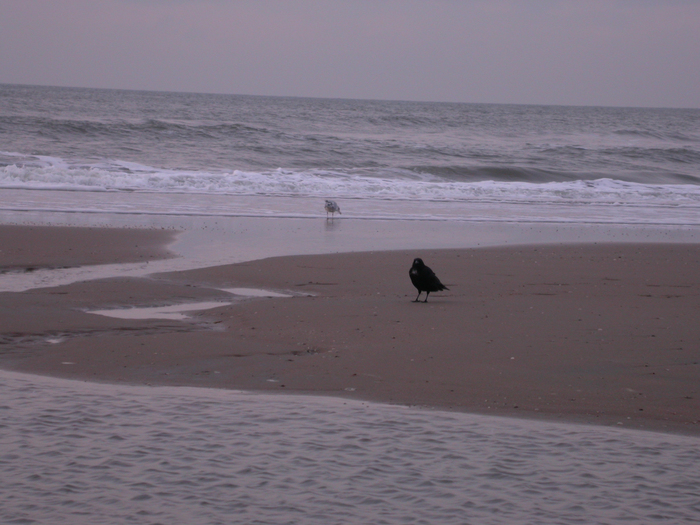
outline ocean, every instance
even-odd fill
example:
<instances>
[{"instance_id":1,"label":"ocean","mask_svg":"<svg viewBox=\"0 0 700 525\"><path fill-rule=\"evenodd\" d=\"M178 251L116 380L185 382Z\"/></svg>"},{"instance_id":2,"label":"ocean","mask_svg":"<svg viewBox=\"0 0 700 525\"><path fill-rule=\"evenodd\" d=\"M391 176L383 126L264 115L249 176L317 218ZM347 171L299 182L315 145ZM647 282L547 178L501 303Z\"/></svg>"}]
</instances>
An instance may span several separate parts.
<instances>
[{"instance_id":1,"label":"ocean","mask_svg":"<svg viewBox=\"0 0 700 525\"><path fill-rule=\"evenodd\" d=\"M420 247L455 247L518 242L618 240L697 241L700 212L700 110L460 104L263 97L0 85L0 223L99 225L183 229L173 249L181 257L157 263L49 270L0 276L0 289L15 291L113 275L144 275L155 271L229 263L274 255ZM0 519L3 523L140 524L392 524L700 523L700 454L696 437L616 428L489 417L318 397L282 396L188 388L152 388L83 383L0 372ZM322 204L327 197L338 201L342 214L328 220Z\"/></svg>"},{"instance_id":2,"label":"ocean","mask_svg":"<svg viewBox=\"0 0 700 525\"><path fill-rule=\"evenodd\" d=\"M462 104L265 97L0 85L0 189L16 190L0 201L1 210L35 210L159 214L173 213L173 207L192 216L237 216L313 218L323 215L322 198L340 201L343 219L542 222L626 224L698 225L700 219L700 110ZM223 203L205 197L228 197Z\"/></svg>"}]
</instances>

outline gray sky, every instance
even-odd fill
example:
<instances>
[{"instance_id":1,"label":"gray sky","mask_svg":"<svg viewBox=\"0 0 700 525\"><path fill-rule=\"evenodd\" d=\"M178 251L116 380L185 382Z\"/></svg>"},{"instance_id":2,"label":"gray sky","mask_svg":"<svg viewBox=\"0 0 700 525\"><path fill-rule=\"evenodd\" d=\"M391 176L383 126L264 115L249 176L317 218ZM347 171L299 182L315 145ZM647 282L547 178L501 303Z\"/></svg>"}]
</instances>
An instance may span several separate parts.
<instances>
[{"instance_id":1,"label":"gray sky","mask_svg":"<svg viewBox=\"0 0 700 525\"><path fill-rule=\"evenodd\" d=\"M700 0L0 0L0 83L12 83L267 95L442 101L634 106L700 107Z\"/></svg>"}]
</instances>

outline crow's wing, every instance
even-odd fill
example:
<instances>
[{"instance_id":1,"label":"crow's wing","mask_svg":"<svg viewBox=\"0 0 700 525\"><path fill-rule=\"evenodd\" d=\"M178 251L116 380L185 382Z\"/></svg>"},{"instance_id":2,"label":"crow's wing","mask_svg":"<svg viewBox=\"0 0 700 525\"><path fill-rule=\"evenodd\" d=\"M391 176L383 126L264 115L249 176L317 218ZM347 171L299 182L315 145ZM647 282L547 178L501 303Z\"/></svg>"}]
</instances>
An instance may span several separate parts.
<instances>
[{"instance_id":1,"label":"crow's wing","mask_svg":"<svg viewBox=\"0 0 700 525\"><path fill-rule=\"evenodd\" d=\"M446 290L447 288L441 283L439 279L435 274L430 268L426 266L424 270L424 281L426 286L425 290L436 291Z\"/></svg>"}]
</instances>

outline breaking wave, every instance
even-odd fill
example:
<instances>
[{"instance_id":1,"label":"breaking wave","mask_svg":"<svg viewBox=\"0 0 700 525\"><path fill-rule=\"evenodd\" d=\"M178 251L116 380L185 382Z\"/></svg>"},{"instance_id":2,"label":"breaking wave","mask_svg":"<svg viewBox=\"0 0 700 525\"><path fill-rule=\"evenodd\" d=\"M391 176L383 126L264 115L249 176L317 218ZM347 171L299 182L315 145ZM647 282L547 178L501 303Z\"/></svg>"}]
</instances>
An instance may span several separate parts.
<instances>
[{"instance_id":1,"label":"breaking wave","mask_svg":"<svg viewBox=\"0 0 700 525\"><path fill-rule=\"evenodd\" d=\"M602 178L589 180L574 180L539 183L519 181L515 174L509 178L500 171L502 177L512 180L483 180L464 182L408 170L393 170L389 173L368 170L340 171L314 169L299 171L280 169L263 172L244 171L210 172L179 170L164 170L129 162L103 162L91 164L72 164L62 159L41 156L31 157L20 156L22 161L0 167L0 188L96 192L117 191L156 193L210 193L220 195L307 197L325 197L330 195L345 199L364 199L511 203L603 204L690 207L700 207L700 186L692 184L646 184ZM20 154L3 153L6 158ZM484 176L492 172L484 170Z\"/></svg>"}]
</instances>

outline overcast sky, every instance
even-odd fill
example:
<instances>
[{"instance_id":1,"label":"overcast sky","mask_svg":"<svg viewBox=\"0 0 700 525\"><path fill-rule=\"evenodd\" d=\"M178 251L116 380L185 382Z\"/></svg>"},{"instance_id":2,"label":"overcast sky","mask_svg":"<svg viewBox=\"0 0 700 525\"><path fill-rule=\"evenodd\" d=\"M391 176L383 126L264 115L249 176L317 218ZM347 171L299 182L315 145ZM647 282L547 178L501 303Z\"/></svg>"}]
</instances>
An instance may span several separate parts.
<instances>
[{"instance_id":1,"label":"overcast sky","mask_svg":"<svg viewBox=\"0 0 700 525\"><path fill-rule=\"evenodd\" d=\"M266 95L441 101L627 106L700 107L700 0L0 0L0 83L11 83Z\"/></svg>"}]
</instances>

